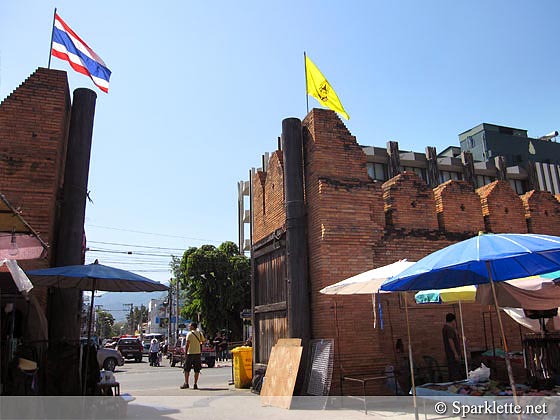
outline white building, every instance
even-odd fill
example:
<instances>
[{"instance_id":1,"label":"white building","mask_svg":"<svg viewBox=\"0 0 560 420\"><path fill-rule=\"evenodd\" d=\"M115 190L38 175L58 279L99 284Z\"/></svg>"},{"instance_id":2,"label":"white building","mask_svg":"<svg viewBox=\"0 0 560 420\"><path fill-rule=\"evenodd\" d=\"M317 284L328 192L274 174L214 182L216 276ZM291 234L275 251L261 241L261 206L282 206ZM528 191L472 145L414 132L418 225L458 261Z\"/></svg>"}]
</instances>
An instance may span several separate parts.
<instances>
[{"instance_id":1,"label":"white building","mask_svg":"<svg viewBox=\"0 0 560 420\"><path fill-rule=\"evenodd\" d=\"M164 299L151 299L148 305L148 324L146 332L149 333L159 333L163 334L167 336L168 332L168 326L169 318L168 311L167 307L163 305Z\"/></svg>"}]
</instances>

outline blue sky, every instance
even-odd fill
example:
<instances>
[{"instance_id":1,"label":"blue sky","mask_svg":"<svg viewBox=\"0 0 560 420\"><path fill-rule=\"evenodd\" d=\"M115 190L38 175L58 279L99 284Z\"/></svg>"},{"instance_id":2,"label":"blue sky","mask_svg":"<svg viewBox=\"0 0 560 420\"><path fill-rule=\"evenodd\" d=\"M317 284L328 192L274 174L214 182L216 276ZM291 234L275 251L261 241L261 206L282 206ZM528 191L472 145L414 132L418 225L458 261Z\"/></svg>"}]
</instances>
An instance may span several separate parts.
<instances>
[{"instance_id":1,"label":"blue sky","mask_svg":"<svg viewBox=\"0 0 560 420\"><path fill-rule=\"evenodd\" d=\"M112 72L109 95L100 91L86 77L74 72L67 63L53 57L51 68L67 70L71 89L87 86L98 93L89 181L93 204L87 205L86 230L90 248L113 251L87 254L89 259L135 271L162 282L171 276L165 269L168 258L152 255L135 255L136 251L153 254L179 253L188 247L237 240L237 181L248 178L249 168L260 166L262 153L275 150L284 117L305 118L306 110L303 52L307 53L333 86L351 118L346 124L360 144L384 147L389 140L397 140L402 150L422 151L429 145L441 150L450 145L458 145L458 134L483 122L527 129L534 138L559 128L559 55L555 20L560 13L558 1L475 0L469 1L265 1L209 2L179 1L70 1L22 0L0 2L0 99L4 99L38 67L47 65L54 6L69 26L104 60ZM310 108L319 104L309 97ZM133 251L133 255L114 253Z\"/></svg>"}]
</instances>

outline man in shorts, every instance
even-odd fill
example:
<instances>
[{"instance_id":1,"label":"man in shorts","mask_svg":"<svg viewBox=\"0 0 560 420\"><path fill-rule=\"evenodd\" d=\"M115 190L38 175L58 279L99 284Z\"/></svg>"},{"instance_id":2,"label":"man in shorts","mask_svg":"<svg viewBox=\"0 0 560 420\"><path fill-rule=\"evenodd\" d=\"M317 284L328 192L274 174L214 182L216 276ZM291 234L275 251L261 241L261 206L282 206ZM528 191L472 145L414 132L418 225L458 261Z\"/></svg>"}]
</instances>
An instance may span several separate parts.
<instances>
[{"instance_id":1,"label":"man in shorts","mask_svg":"<svg viewBox=\"0 0 560 420\"><path fill-rule=\"evenodd\" d=\"M187 335L185 342L185 349L186 359L183 367L184 373L184 384L179 387L182 389L189 389L189 382L190 370L194 369L194 382L193 389L198 389L197 384L201 367L201 344L206 340L204 336L200 331L196 331L197 327L197 322L192 322L189 327L189 332Z\"/></svg>"}]
</instances>

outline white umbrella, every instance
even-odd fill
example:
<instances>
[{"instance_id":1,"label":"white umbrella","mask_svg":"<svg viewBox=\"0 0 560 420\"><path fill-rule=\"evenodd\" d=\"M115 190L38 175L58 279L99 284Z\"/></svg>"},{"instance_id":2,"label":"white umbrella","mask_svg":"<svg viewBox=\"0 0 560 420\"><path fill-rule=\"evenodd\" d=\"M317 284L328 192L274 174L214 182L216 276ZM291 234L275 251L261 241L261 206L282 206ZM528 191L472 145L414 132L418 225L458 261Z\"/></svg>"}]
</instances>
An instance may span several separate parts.
<instances>
[{"instance_id":1,"label":"white umbrella","mask_svg":"<svg viewBox=\"0 0 560 420\"><path fill-rule=\"evenodd\" d=\"M341 295L364 294L371 294L375 313L375 302L374 297L376 293L381 292L380 287L388 278L397 275L416 263L403 259L388 265L367 271L356 275L324 288L319 291L324 294ZM405 297L405 306L407 325L409 363L411 374L412 387L414 392L414 406L416 407L414 376L414 370L408 314L408 308Z\"/></svg>"},{"instance_id":2,"label":"white umbrella","mask_svg":"<svg viewBox=\"0 0 560 420\"><path fill-rule=\"evenodd\" d=\"M391 264L370 270L356 275L324 288L320 290L320 293L327 294L349 295L354 294L371 294L379 292L381 284L391 277L399 274L406 269L415 263L404 259L395 262Z\"/></svg>"}]
</instances>

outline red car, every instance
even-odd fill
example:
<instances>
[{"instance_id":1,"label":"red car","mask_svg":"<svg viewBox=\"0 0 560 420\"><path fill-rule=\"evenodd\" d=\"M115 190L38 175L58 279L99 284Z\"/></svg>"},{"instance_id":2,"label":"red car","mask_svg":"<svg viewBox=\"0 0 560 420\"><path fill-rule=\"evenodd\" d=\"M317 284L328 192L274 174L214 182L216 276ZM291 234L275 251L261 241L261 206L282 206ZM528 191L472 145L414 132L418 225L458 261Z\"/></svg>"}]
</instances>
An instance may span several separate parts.
<instances>
[{"instance_id":1,"label":"red car","mask_svg":"<svg viewBox=\"0 0 560 420\"><path fill-rule=\"evenodd\" d=\"M168 346L167 358L170 360L170 364L173 368L178 362L182 366L185 360L185 353L183 343L184 338L182 336L176 346ZM201 345L201 362L211 368L215 366L216 357L215 350L211 345L206 342Z\"/></svg>"}]
</instances>

